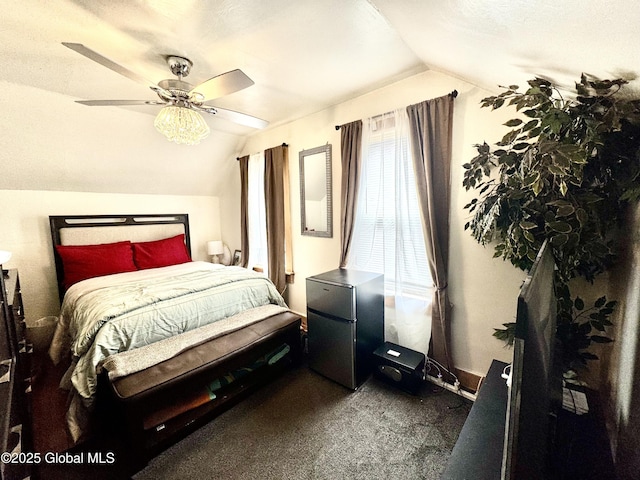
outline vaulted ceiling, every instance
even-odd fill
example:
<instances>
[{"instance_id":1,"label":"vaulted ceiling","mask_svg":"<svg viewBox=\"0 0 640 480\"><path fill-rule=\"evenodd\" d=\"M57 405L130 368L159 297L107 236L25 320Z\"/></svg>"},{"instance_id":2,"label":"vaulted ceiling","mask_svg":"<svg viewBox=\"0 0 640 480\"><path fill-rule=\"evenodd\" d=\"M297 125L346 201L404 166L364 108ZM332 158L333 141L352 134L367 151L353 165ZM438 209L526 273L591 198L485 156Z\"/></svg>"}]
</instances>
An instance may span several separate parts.
<instances>
[{"instance_id":1,"label":"vaulted ceiling","mask_svg":"<svg viewBox=\"0 0 640 480\"><path fill-rule=\"evenodd\" d=\"M209 103L269 120L271 126L289 122L424 70L439 70L494 92L499 84L521 84L537 74L570 86L582 71L601 77L632 76L640 70L640 10L634 0L448 0L108 0L4 0L0 26L1 84L0 188L170 194L216 194L219 175L253 129L208 115L212 135L198 146L188 147L171 144L153 129L153 117L161 107L87 107L73 100L108 99L158 100L155 92L64 47L61 42L79 42L153 82L172 77L165 61L167 54L187 57L194 63L188 80L193 84L240 67L256 84Z\"/></svg>"}]
</instances>

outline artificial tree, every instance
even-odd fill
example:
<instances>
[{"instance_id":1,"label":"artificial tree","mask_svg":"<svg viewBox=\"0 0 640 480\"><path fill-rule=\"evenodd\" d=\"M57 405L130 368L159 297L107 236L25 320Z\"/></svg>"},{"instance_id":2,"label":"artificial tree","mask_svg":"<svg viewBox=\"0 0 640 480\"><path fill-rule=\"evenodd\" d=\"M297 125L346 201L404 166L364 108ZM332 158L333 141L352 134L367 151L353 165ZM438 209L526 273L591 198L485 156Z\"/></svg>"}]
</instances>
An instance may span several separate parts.
<instances>
[{"instance_id":1,"label":"artificial tree","mask_svg":"<svg viewBox=\"0 0 640 480\"><path fill-rule=\"evenodd\" d=\"M565 369L575 368L597 357L587 350L592 342L611 342L606 332L616 302L601 297L588 309L580 297L571 297L569 281L579 276L591 281L614 263L619 245L618 232L625 218L626 206L640 199L640 100L624 87L628 83L625 79L601 80L583 74L576 84L576 94L566 99L559 88L547 80L538 78L528 81L529 87L523 94L516 85L504 87L501 94L484 98L481 106L496 109L506 106L514 106L517 116L504 124L512 129L493 147L485 143L476 146L478 155L465 165L463 187L479 192L465 207L472 215L465 227L480 244L495 242L495 257L502 257L524 271L530 268L544 240L549 240L557 264L556 287L558 302L557 336L563 345ZM510 341L513 325L509 323L494 332L495 336Z\"/></svg>"}]
</instances>

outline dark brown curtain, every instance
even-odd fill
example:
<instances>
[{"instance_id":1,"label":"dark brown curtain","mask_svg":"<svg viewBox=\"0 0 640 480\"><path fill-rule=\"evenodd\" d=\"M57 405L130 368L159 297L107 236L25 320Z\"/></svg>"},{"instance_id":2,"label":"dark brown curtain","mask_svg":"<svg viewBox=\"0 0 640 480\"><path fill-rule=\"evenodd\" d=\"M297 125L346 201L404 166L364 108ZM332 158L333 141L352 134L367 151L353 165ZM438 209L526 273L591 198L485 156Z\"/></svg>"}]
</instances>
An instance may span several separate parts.
<instances>
[{"instance_id":1,"label":"dark brown curtain","mask_svg":"<svg viewBox=\"0 0 640 480\"><path fill-rule=\"evenodd\" d=\"M238 159L240 169L241 189L241 200L240 198L241 213L241 266L246 267L249 256L249 248L250 248L248 236L248 167L249 156L245 156Z\"/></svg>"},{"instance_id":2,"label":"dark brown curtain","mask_svg":"<svg viewBox=\"0 0 640 480\"><path fill-rule=\"evenodd\" d=\"M340 268L346 267L351 246L354 224L356 204L360 180L361 162L361 157L362 121L358 120L341 126L341 154L342 170L341 193L341 220L340 224L341 240L341 247Z\"/></svg>"},{"instance_id":3,"label":"dark brown curtain","mask_svg":"<svg viewBox=\"0 0 640 480\"><path fill-rule=\"evenodd\" d=\"M435 286L432 304L432 330L429 355L452 372L453 365L450 344L450 321L451 305L449 301L447 278L448 273L450 185L450 174L454 93L406 107L409 116L414 165L427 252L431 273Z\"/></svg>"},{"instance_id":4,"label":"dark brown curtain","mask_svg":"<svg viewBox=\"0 0 640 480\"><path fill-rule=\"evenodd\" d=\"M288 146L284 145L265 150L265 190L267 242L269 265L269 276L280 293L284 292L287 283L293 283L292 247L291 242L290 196L289 189Z\"/></svg>"}]
</instances>

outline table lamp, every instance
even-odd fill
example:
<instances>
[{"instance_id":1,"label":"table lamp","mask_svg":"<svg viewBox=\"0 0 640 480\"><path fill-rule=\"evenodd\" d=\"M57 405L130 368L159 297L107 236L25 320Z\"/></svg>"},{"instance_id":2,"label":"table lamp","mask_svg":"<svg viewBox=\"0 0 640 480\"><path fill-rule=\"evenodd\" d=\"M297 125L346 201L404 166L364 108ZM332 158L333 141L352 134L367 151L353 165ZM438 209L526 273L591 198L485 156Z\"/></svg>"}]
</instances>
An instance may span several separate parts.
<instances>
[{"instance_id":1,"label":"table lamp","mask_svg":"<svg viewBox=\"0 0 640 480\"><path fill-rule=\"evenodd\" d=\"M212 256L212 263L219 263L219 258L218 256L224 253L224 247L222 241L209 241L207 244L207 250L208 254Z\"/></svg>"}]
</instances>

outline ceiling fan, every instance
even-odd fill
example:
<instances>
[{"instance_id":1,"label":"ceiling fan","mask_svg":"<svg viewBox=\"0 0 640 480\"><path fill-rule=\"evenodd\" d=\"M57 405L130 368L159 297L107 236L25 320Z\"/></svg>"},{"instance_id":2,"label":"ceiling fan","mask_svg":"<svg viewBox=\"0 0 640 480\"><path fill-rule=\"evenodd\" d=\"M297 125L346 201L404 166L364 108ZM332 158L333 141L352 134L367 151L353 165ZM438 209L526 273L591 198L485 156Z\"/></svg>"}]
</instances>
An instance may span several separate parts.
<instances>
[{"instance_id":1,"label":"ceiling fan","mask_svg":"<svg viewBox=\"0 0 640 480\"><path fill-rule=\"evenodd\" d=\"M178 78L161 80L158 84L154 84L141 76L122 66L81 44L77 43L62 42L63 45L100 64L130 79L148 86L158 95L160 101L140 100L83 100L75 102L85 105L94 106L159 105L180 107L198 112L203 112L214 115L239 124L259 129L264 128L268 125L268 121L242 113L226 109L215 107L206 103L210 101L246 88L255 83L241 70L237 69L213 77L195 86L186 82L182 79L188 76L193 63L188 59L180 56L167 56L166 60L171 72Z\"/></svg>"}]
</instances>

